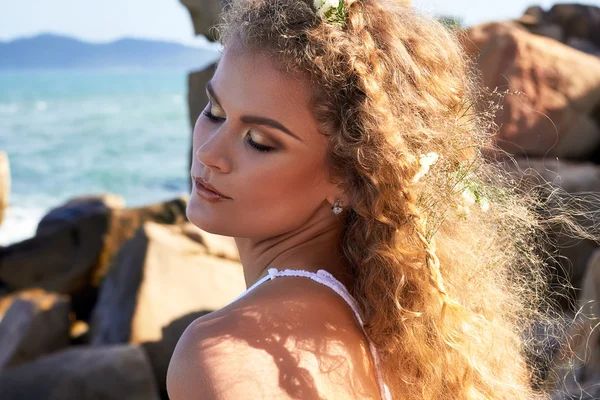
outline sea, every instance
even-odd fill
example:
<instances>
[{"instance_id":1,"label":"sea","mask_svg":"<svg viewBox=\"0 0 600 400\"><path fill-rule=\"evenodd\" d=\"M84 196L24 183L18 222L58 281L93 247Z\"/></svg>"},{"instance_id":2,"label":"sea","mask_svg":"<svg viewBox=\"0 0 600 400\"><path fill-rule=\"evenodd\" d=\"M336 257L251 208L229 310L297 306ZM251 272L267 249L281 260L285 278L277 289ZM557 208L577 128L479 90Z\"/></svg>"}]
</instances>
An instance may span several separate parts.
<instances>
[{"instance_id":1,"label":"sea","mask_svg":"<svg viewBox=\"0 0 600 400\"><path fill-rule=\"evenodd\" d=\"M188 193L189 159L191 136L187 102L187 70L23 70L18 71L0 71L0 151L7 152L11 173L10 204L0 228L0 246L5 246L32 237L41 218L50 210L77 196L107 193L114 193L123 197L130 208L168 200Z\"/></svg>"}]
</instances>

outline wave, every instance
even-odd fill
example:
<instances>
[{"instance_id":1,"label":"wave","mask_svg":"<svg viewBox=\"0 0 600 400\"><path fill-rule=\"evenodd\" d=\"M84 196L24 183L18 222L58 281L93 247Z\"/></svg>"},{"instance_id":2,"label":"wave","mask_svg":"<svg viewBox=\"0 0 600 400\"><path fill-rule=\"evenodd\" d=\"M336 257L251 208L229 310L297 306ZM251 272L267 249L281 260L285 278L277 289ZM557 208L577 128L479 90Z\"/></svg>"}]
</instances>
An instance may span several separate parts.
<instances>
[{"instance_id":1,"label":"wave","mask_svg":"<svg viewBox=\"0 0 600 400\"><path fill-rule=\"evenodd\" d=\"M11 206L5 211L3 223L0 226L0 246L5 246L28 239L34 236L39 222L48 210L41 208L28 208Z\"/></svg>"}]
</instances>

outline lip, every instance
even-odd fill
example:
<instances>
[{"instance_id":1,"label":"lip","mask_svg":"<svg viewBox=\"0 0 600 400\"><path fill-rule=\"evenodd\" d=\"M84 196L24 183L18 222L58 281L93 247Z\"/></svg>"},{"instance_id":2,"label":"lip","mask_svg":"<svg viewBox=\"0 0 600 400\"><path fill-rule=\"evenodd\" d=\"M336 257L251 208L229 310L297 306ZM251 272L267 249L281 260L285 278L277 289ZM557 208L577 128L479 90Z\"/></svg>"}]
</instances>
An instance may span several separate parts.
<instances>
[{"instance_id":1,"label":"lip","mask_svg":"<svg viewBox=\"0 0 600 400\"><path fill-rule=\"evenodd\" d=\"M231 198L223 194L211 185L206 182L200 177L193 177L195 183L196 193L207 200L211 201L220 200L230 200Z\"/></svg>"}]
</instances>

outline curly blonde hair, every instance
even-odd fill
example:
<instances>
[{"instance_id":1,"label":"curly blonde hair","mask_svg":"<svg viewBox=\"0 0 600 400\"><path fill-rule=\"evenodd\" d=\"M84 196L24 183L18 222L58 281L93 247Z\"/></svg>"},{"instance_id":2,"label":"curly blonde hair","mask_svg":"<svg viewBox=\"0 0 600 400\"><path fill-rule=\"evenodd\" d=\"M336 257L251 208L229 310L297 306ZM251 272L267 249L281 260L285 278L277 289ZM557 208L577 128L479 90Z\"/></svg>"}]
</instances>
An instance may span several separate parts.
<instances>
[{"instance_id":1,"label":"curly blonde hair","mask_svg":"<svg viewBox=\"0 0 600 400\"><path fill-rule=\"evenodd\" d=\"M382 374L394 397L412 399L524 399L547 398L536 383L533 364L528 362L532 344L527 338L533 321L545 319L540 310L547 281L536 241L541 229L533 195L519 189L517 179L502 168L502 162L493 158L493 107L481 109L483 91L471 60L465 54L456 33L444 27L440 22L420 15L399 0L344 0L344 21L332 24L318 17L310 0L237 0L229 3L218 31L221 43L226 47L235 44L271 55L283 70L306 77L314 90L314 111L321 133L329 137L328 164L349 197L343 241L344 252L351 265L355 285L351 289L365 316L367 332L381 356ZM439 158L424 175L421 155L434 152ZM465 193L470 193L474 201L465 203Z\"/></svg>"}]
</instances>

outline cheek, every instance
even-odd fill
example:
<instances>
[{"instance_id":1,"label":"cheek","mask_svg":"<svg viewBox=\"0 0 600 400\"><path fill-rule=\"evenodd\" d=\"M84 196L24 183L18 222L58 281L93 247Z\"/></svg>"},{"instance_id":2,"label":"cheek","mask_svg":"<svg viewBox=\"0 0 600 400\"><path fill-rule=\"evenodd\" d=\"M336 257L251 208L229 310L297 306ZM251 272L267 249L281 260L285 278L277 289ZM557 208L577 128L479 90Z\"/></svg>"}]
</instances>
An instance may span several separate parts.
<instances>
[{"instance_id":1,"label":"cheek","mask_svg":"<svg viewBox=\"0 0 600 400\"><path fill-rule=\"evenodd\" d=\"M279 226L284 229L292 229L310 217L326 198L322 189L324 180L323 172L316 162L305 163L290 163L292 167L278 168L268 168L264 170L254 170L245 181L244 189L240 196L248 207L243 209L241 218L254 226L260 225L266 228Z\"/></svg>"}]
</instances>

